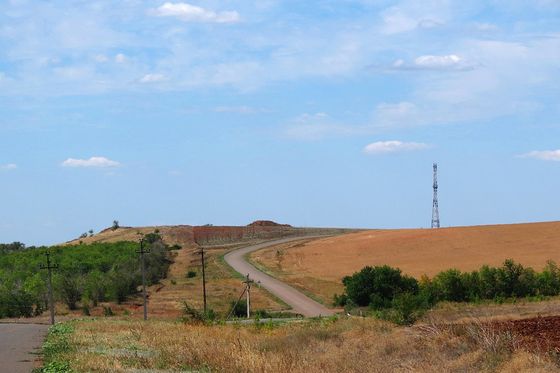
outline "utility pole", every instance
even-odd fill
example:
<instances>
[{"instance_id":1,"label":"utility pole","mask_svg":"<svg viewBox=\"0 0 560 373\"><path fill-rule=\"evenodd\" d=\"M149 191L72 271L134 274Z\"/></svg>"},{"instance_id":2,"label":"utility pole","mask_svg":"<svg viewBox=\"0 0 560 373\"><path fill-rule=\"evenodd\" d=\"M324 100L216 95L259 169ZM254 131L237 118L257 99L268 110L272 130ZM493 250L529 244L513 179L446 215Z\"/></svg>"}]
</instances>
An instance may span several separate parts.
<instances>
[{"instance_id":1,"label":"utility pole","mask_svg":"<svg viewBox=\"0 0 560 373\"><path fill-rule=\"evenodd\" d=\"M437 163L433 163L433 202L432 217L431 228L440 228L439 210L438 201L438 185L437 176L438 168Z\"/></svg>"},{"instance_id":2,"label":"utility pole","mask_svg":"<svg viewBox=\"0 0 560 373\"><path fill-rule=\"evenodd\" d=\"M48 291L49 303L50 313L51 325L54 325L55 321L55 314L53 294L52 281L52 269L57 269L59 265L55 264L51 265L50 258L50 253L45 251L46 259L46 265L41 264L40 269L48 269Z\"/></svg>"},{"instance_id":3,"label":"utility pole","mask_svg":"<svg viewBox=\"0 0 560 373\"><path fill-rule=\"evenodd\" d=\"M243 282L246 284L246 288L247 302L247 319L251 318L250 317L250 293L251 285L254 281L250 279L249 274L247 274L246 279L247 280Z\"/></svg>"},{"instance_id":4,"label":"utility pole","mask_svg":"<svg viewBox=\"0 0 560 373\"><path fill-rule=\"evenodd\" d=\"M136 252L141 255L141 270L142 276L143 298L143 316L144 320L147 320L147 299L146 288L145 267L145 263L144 254L149 253L151 253L149 249L144 250L144 238L143 236L140 240L140 250Z\"/></svg>"},{"instance_id":5,"label":"utility pole","mask_svg":"<svg viewBox=\"0 0 560 373\"><path fill-rule=\"evenodd\" d=\"M205 254L204 247L201 246L200 250L196 252L196 254L201 255L202 277L203 283L203 300L204 314L208 313L207 312L207 301L206 288L205 267Z\"/></svg>"}]
</instances>

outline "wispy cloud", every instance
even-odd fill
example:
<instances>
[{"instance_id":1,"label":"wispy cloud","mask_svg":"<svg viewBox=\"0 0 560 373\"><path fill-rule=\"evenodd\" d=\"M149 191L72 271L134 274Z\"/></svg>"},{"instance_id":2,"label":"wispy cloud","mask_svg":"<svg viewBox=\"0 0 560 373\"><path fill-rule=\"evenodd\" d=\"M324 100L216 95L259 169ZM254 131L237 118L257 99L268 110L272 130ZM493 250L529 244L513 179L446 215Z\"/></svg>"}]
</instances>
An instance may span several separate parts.
<instances>
[{"instance_id":1,"label":"wispy cloud","mask_svg":"<svg viewBox=\"0 0 560 373\"><path fill-rule=\"evenodd\" d=\"M166 79L165 75L161 74L145 74L140 80L141 83L155 83L164 81Z\"/></svg>"},{"instance_id":2,"label":"wispy cloud","mask_svg":"<svg viewBox=\"0 0 560 373\"><path fill-rule=\"evenodd\" d=\"M337 135L347 135L361 131L358 126L346 125L337 122L327 114L322 112L313 114L305 113L294 119L290 122L285 131L285 133L288 137L301 140L317 140L328 136Z\"/></svg>"},{"instance_id":3,"label":"wispy cloud","mask_svg":"<svg viewBox=\"0 0 560 373\"><path fill-rule=\"evenodd\" d=\"M258 108L247 106L219 106L215 108L214 107L214 111L218 113L226 113L247 114L253 114L265 112L267 111L266 109Z\"/></svg>"},{"instance_id":4,"label":"wispy cloud","mask_svg":"<svg viewBox=\"0 0 560 373\"><path fill-rule=\"evenodd\" d=\"M150 12L154 15L162 17L175 17L186 22L200 22L223 23L234 23L240 21L240 17L237 11L223 11L217 12L186 3L173 3L167 2Z\"/></svg>"},{"instance_id":5,"label":"wispy cloud","mask_svg":"<svg viewBox=\"0 0 560 373\"><path fill-rule=\"evenodd\" d=\"M3 170L13 170L17 169L17 165L13 163L8 163L10 164L6 164L0 165L0 169Z\"/></svg>"},{"instance_id":6,"label":"wispy cloud","mask_svg":"<svg viewBox=\"0 0 560 373\"><path fill-rule=\"evenodd\" d=\"M548 161L560 161L560 149L557 150L533 151L521 155L518 157L525 158L531 158Z\"/></svg>"},{"instance_id":7,"label":"wispy cloud","mask_svg":"<svg viewBox=\"0 0 560 373\"><path fill-rule=\"evenodd\" d=\"M467 61L463 58L455 54L451 54L449 55L423 55L416 58L411 62L407 62L403 59L399 59L393 62L392 67L394 69L399 70L469 70L474 69L476 65Z\"/></svg>"},{"instance_id":8,"label":"wispy cloud","mask_svg":"<svg viewBox=\"0 0 560 373\"><path fill-rule=\"evenodd\" d=\"M414 151L427 149L431 146L425 143L411 142L405 142L394 140L389 141L380 141L369 144L363 149L364 153L373 155L378 154L384 154L401 152Z\"/></svg>"},{"instance_id":9,"label":"wispy cloud","mask_svg":"<svg viewBox=\"0 0 560 373\"><path fill-rule=\"evenodd\" d=\"M119 162L109 159L105 157L92 157L88 159L79 159L69 158L62 162L60 166L67 167L76 167L97 168L108 168L117 167L121 165Z\"/></svg>"}]
</instances>

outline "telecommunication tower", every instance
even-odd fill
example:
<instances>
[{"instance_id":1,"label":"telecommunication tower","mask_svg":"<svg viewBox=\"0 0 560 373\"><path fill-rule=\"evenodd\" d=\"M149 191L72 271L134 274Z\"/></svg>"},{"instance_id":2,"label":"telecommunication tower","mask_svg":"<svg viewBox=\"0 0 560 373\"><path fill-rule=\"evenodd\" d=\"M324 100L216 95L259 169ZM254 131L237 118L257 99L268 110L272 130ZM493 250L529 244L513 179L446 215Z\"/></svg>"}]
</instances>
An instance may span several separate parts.
<instances>
[{"instance_id":1,"label":"telecommunication tower","mask_svg":"<svg viewBox=\"0 0 560 373\"><path fill-rule=\"evenodd\" d=\"M437 170L437 163L433 163L433 204L432 215L431 228L440 228L439 210L438 203L438 193Z\"/></svg>"}]
</instances>

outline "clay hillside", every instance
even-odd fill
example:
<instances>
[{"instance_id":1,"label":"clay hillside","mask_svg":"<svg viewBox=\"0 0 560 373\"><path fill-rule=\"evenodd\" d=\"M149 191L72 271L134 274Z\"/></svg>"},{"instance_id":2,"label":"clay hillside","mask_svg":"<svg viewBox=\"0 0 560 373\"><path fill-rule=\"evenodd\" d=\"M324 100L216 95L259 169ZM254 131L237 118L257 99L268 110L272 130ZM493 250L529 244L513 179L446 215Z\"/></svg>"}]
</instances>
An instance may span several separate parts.
<instances>
[{"instance_id":1,"label":"clay hillside","mask_svg":"<svg viewBox=\"0 0 560 373\"><path fill-rule=\"evenodd\" d=\"M168 226L130 227L107 228L96 234L86 237L77 238L65 243L67 245L75 245L80 243L131 241L138 241L142 235L158 230L168 245L177 245L183 248L193 248L199 245L220 245L247 241L272 239L292 236L316 234L336 234L349 232L353 230L322 228L296 228L286 224L279 224L269 220L257 220L245 226L215 226L211 225L197 226L184 225Z\"/></svg>"}]
</instances>

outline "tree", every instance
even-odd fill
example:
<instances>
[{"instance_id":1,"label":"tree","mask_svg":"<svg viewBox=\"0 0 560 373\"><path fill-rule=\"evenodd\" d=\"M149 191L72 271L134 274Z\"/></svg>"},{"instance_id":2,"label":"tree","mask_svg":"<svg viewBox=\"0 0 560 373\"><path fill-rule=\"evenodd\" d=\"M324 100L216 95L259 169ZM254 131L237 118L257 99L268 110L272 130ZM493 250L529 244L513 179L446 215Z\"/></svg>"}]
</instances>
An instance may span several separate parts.
<instances>
[{"instance_id":1,"label":"tree","mask_svg":"<svg viewBox=\"0 0 560 373\"><path fill-rule=\"evenodd\" d=\"M414 278L403 275L399 269L393 268L386 265L373 267L368 266L350 276L346 276L343 281L348 298L359 306L364 306L368 305L377 309L390 307L392 301L395 296L401 293L407 292L414 294L418 294L418 282Z\"/></svg>"},{"instance_id":2,"label":"tree","mask_svg":"<svg viewBox=\"0 0 560 373\"><path fill-rule=\"evenodd\" d=\"M114 220L111 228L113 229L111 230L117 230L119 227L120 229L119 222L118 220Z\"/></svg>"}]
</instances>

